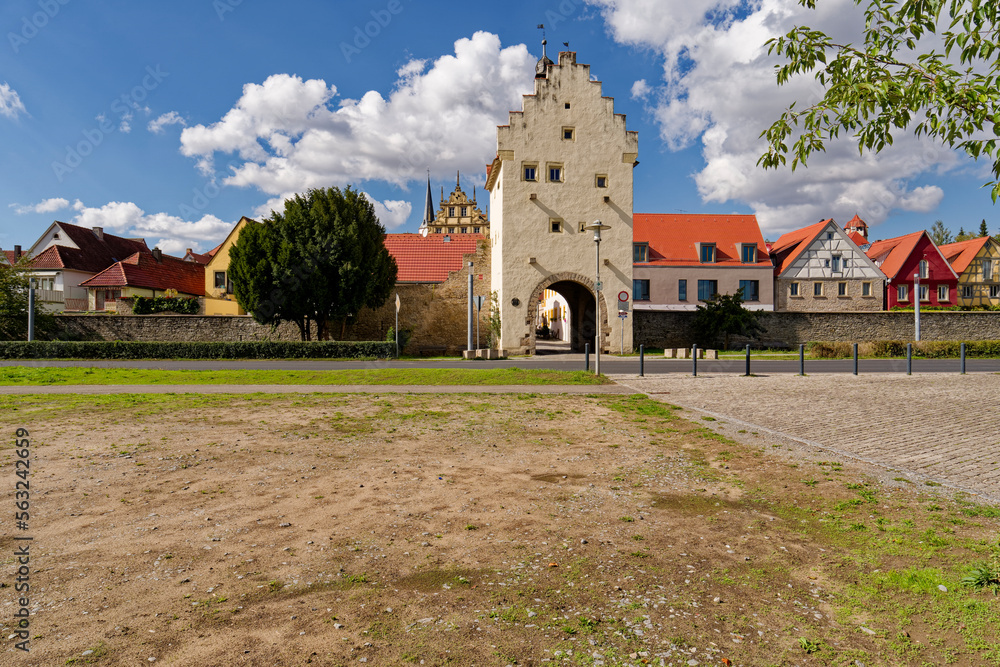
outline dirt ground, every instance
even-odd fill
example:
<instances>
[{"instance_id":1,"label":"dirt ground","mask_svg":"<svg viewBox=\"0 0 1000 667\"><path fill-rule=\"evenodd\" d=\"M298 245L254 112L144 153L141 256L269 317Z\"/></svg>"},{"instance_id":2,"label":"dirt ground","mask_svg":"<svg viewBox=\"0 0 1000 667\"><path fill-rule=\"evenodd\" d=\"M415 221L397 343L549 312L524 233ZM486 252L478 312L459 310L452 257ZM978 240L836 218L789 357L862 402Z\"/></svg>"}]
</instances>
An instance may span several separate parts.
<instances>
[{"instance_id":1,"label":"dirt ground","mask_svg":"<svg viewBox=\"0 0 1000 667\"><path fill-rule=\"evenodd\" d=\"M540 665L808 665L991 664L1000 659L1000 605L993 594L956 587L967 566L996 555L998 514L902 481L881 482L847 462L818 460L769 442L738 444L646 397L529 395L154 396L0 398L0 504L14 504L14 429L28 428L32 442L30 529L14 531L7 506L0 509L0 663L7 665ZM31 653L15 650L15 536L31 535Z\"/></svg>"}]
</instances>

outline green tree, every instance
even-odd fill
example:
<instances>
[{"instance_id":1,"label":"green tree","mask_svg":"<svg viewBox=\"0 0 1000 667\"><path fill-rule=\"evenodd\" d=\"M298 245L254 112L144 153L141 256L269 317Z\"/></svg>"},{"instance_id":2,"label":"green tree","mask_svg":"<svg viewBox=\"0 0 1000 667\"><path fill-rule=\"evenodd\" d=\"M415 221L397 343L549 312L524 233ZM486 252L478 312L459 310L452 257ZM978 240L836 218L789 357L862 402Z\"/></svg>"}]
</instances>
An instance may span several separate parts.
<instances>
[{"instance_id":1,"label":"green tree","mask_svg":"<svg viewBox=\"0 0 1000 667\"><path fill-rule=\"evenodd\" d=\"M988 227L984 218L981 222L979 229L978 238L989 236Z\"/></svg>"},{"instance_id":2,"label":"green tree","mask_svg":"<svg viewBox=\"0 0 1000 667\"><path fill-rule=\"evenodd\" d=\"M771 169L785 164L787 154L792 153L792 169L815 152L825 150L825 142L844 133L857 139L859 150L878 152L892 144L895 129L931 137L976 159L984 156L992 160L991 196L995 202L1000 192L1000 160L996 139L1000 108L1000 4L992 0L853 0L857 5L866 5L863 44L840 44L820 30L798 25L783 36L768 41L769 52L778 54L786 61L775 70L779 86L799 74L812 74L826 91L822 100L803 108L789 107L763 134L770 146L757 163ZM819 0L799 0L800 4L813 10Z\"/></svg>"},{"instance_id":3,"label":"green tree","mask_svg":"<svg viewBox=\"0 0 1000 667\"><path fill-rule=\"evenodd\" d=\"M929 232L932 241L938 246L952 243L954 239L950 230L944 226L943 221L937 219Z\"/></svg>"},{"instance_id":4,"label":"green tree","mask_svg":"<svg viewBox=\"0 0 1000 667\"><path fill-rule=\"evenodd\" d=\"M750 337L765 330L758 320L757 314L743 307L743 293L741 288L734 294L714 295L702 305L699 304L692 324L696 341L700 345L705 346L717 342L721 336L723 340L723 349L729 350L730 335Z\"/></svg>"},{"instance_id":5,"label":"green tree","mask_svg":"<svg viewBox=\"0 0 1000 667\"><path fill-rule=\"evenodd\" d=\"M396 263L384 245L385 230L376 216L372 205L363 194L349 187L342 191L338 188L314 189L285 201L284 213L274 213L261 225L247 225L230 252L230 268L236 301L260 323L274 326L284 320L296 322L303 340L311 340L313 322L317 341L329 338L328 321L344 323L364 307L379 308L388 298L397 276Z\"/></svg>"}]
</instances>

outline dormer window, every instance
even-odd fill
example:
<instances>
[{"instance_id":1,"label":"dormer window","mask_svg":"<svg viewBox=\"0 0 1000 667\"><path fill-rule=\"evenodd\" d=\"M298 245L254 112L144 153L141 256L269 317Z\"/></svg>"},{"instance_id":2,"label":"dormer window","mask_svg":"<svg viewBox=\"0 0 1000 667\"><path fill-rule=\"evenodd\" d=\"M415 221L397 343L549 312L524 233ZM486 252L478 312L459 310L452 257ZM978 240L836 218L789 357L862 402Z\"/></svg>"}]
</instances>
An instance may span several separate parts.
<instances>
[{"instance_id":1,"label":"dormer window","mask_svg":"<svg viewBox=\"0 0 1000 667\"><path fill-rule=\"evenodd\" d=\"M455 208L453 207L449 207L448 211L449 209L448 217L455 217Z\"/></svg>"},{"instance_id":2,"label":"dormer window","mask_svg":"<svg viewBox=\"0 0 1000 667\"><path fill-rule=\"evenodd\" d=\"M633 243L633 263L644 263L648 262L648 243Z\"/></svg>"},{"instance_id":3,"label":"dormer window","mask_svg":"<svg viewBox=\"0 0 1000 667\"><path fill-rule=\"evenodd\" d=\"M699 258L701 263L715 263L716 259L716 248L715 244L700 244Z\"/></svg>"},{"instance_id":4,"label":"dormer window","mask_svg":"<svg viewBox=\"0 0 1000 667\"><path fill-rule=\"evenodd\" d=\"M741 262L745 264L755 264L757 259L757 248L756 244L742 244L741 249Z\"/></svg>"}]
</instances>

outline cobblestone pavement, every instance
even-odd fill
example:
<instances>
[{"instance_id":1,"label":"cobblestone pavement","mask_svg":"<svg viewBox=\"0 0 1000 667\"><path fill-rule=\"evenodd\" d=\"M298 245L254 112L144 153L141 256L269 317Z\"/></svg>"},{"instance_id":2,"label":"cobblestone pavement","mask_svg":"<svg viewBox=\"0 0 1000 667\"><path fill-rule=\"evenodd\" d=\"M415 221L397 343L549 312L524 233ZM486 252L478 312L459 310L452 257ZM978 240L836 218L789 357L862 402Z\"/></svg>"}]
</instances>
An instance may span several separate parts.
<instances>
[{"instance_id":1,"label":"cobblestone pavement","mask_svg":"<svg viewBox=\"0 0 1000 667\"><path fill-rule=\"evenodd\" d=\"M1000 502L1000 374L956 375L834 375L745 377L719 374L706 376L611 376L616 381L663 401L733 421L738 421L815 448L819 448L937 482Z\"/></svg>"}]
</instances>

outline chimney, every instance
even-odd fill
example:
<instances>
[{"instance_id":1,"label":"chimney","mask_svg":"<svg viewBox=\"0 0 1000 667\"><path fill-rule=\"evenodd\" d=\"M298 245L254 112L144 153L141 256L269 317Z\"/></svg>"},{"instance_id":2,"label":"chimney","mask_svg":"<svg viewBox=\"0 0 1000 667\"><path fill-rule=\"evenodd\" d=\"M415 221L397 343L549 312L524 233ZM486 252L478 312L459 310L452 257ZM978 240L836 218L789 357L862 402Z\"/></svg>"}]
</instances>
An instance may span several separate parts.
<instances>
[{"instance_id":1,"label":"chimney","mask_svg":"<svg viewBox=\"0 0 1000 667\"><path fill-rule=\"evenodd\" d=\"M14 248L14 255L15 261L21 260L20 259L22 255L22 247L19 245L15 245Z\"/></svg>"},{"instance_id":2,"label":"chimney","mask_svg":"<svg viewBox=\"0 0 1000 667\"><path fill-rule=\"evenodd\" d=\"M93 227L92 229L94 234L99 240L103 240L103 228L101 227Z\"/></svg>"},{"instance_id":3,"label":"chimney","mask_svg":"<svg viewBox=\"0 0 1000 667\"><path fill-rule=\"evenodd\" d=\"M162 263L162 251L156 246L151 252L154 258L157 263Z\"/></svg>"}]
</instances>

